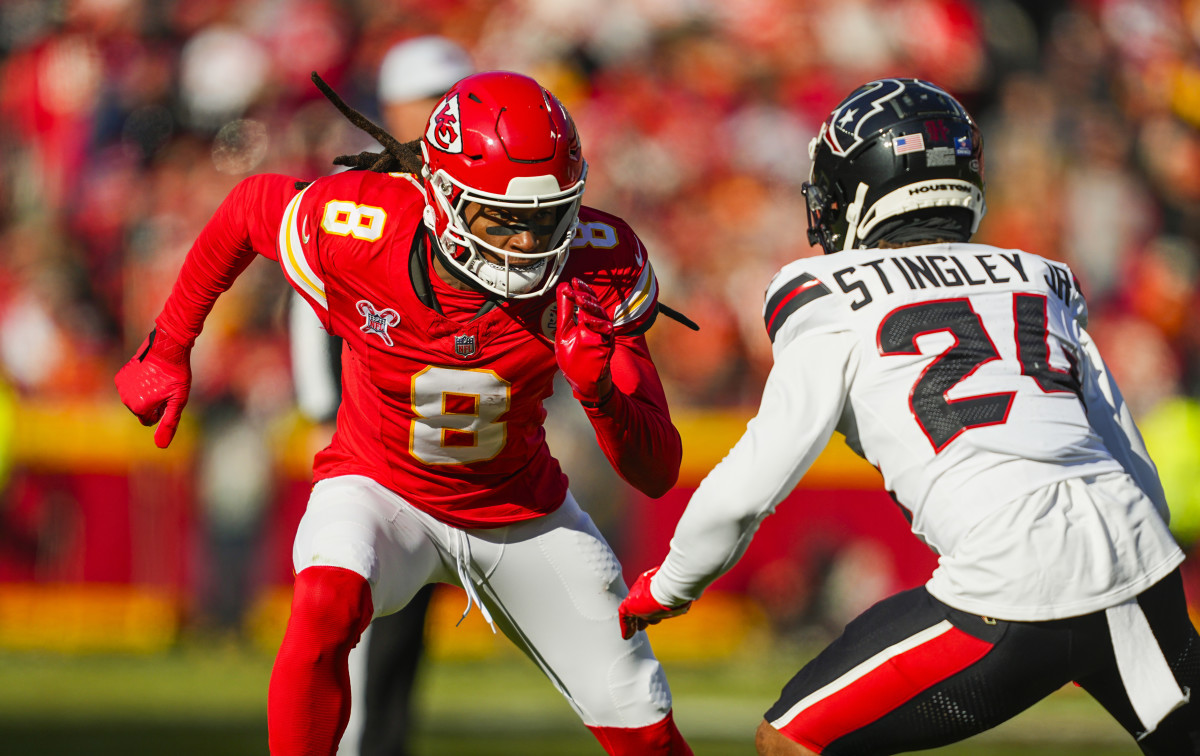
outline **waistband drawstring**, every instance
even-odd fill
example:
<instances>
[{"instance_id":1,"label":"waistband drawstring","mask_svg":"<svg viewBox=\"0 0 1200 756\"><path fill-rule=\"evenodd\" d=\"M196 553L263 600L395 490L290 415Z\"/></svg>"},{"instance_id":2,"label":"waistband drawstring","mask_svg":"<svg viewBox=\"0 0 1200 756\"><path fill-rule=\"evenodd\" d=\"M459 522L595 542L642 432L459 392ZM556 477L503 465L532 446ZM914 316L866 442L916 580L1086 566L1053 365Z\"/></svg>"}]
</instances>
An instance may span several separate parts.
<instances>
[{"instance_id":1,"label":"waistband drawstring","mask_svg":"<svg viewBox=\"0 0 1200 756\"><path fill-rule=\"evenodd\" d=\"M462 615L457 623L456 628L467 617L473 604L478 606L485 620L495 634L497 630L488 609L480 599L470 575L470 548L467 534L461 530L447 526L447 531L450 536L449 541L454 544L456 570L463 588L467 595L467 604Z\"/></svg>"}]
</instances>

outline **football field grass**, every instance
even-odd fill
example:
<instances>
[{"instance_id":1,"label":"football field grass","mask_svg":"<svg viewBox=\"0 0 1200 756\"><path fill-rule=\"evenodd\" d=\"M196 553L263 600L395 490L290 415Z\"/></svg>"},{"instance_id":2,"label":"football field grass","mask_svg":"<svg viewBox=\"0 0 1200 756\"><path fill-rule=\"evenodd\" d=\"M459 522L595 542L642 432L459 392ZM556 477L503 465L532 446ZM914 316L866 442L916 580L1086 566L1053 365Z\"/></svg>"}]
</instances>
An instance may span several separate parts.
<instances>
[{"instance_id":1,"label":"football field grass","mask_svg":"<svg viewBox=\"0 0 1200 756\"><path fill-rule=\"evenodd\" d=\"M234 756L266 754L266 693L271 655L241 647L188 645L164 655L65 655L0 653L0 753L10 756L131 756L135 754ZM475 661L427 661L419 685L419 723L414 749L418 756L603 756L603 752L545 680L516 653ZM754 753L752 738L757 722L793 669L791 665L765 658L714 663L665 663L675 696L676 718L698 756L730 756ZM1073 689L1065 689L1014 720L966 744L925 752L942 756L1131 756L1140 752L1088 697Z\"/></svg>"}]
</instances>

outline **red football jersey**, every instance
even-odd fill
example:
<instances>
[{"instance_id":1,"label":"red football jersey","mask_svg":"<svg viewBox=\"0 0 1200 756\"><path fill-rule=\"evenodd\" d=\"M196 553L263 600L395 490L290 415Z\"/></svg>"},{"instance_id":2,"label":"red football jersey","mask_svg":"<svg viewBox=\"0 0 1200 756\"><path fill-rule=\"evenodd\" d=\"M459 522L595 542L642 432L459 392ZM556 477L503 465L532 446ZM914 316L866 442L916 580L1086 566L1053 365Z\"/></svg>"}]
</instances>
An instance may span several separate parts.
<instances>
[{"instance_id":1,"label":"red football jersey","mask_svg":"<svg viewBox=\"0 0 1200 756\"><path fill-rule=\"evenodd\" d=\"M411 175L352 171L321 178L289 200L278 226L278 260L290 282L313 306L330 332L343 338L343 394L333 441L315 460L315 478L358 473L373 478L440 519L463 527L485 527L531 518L554 510L565 497L567 480L545 443L543 402L552 392L557 365L554 351L555 293L529 299L504 300L474 316L482 295L453 290L428 273L429 238L421 219L425 205L419 182ZM560 280L579 278L590 284L613 317L619 336L639 333L654 320L658 284L641 241L620 218L584 207L580 213L580 230ZM423 301L420 292L432 288L446 316ZM282 177L262 177L278 184ZM277 215L267 211L264 223Z\"/></svg>"}]
</instances>

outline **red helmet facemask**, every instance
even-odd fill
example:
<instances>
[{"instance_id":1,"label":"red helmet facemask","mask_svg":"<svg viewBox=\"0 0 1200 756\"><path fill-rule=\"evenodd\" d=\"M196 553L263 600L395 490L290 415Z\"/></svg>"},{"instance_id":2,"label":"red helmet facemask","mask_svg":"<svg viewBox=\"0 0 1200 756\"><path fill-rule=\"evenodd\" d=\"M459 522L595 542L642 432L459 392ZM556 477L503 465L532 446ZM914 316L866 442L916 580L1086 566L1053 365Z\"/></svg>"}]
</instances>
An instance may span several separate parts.
<instances>
[{"instance_id":1,"label":"red helmet facemask","mask_svg":"<svg viewBox=\"0 0 1200 756\"><path fill-rule=\"evenodd\" d=\"M510 72L485 72L461 79L435 106L421 143L425 166L423 173L426 201L424 222L435 234L439 259L468 283L505 298L524 298L542 295L557 282L575 233L587 169L574 123L560 102L531 78ZM507 210L554 208L556 221L546 251L525 253L497 248L470 232L464 209L470 203ZM491 251L500 262L489 261L480 252Z\"/></svg>"}]
</instances>

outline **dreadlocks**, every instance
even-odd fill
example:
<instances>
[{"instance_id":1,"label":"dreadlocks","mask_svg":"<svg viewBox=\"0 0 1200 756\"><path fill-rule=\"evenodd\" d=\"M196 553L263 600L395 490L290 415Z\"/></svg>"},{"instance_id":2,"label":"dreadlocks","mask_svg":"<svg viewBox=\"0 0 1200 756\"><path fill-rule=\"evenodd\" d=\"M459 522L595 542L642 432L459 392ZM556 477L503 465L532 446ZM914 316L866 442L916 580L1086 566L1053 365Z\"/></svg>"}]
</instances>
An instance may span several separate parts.
<instances>
[{"instance_id":1,"label":"dreadlocks","mask_svg":"<svg viewBox=\"0 0 1200 756\"><path fill-rule=\"evenodd\" d=\"M420 148L420 139L402 143L379 126L351 107L314 71L310 77L318 88L351 123L377 140L384 148L383 152L364 151L354 155L342 155L334 158L333 164L352 168L384 173L402 172L420 174L424 164ZM661 313L693 330L699 330L699 326L681 313L658 302L657 308ZM312 182L296 182L296 190L302 190Z\"/></svg>"},{"instance_id":2,"label":"dreadlocks","mask_svg":"<svg viewBox=\"0 0 1200 756\"><path fill-rule=\"evenodd\" d=\"M310 77L317 87L351 123L378 141L384 148L383 152L364 151L354 155L342 155L334 158L332 164L384 173L403 172L419 174L423 165L419 139L402 143L382 128L351 107L314 71ZM309 182L297 182L297 189L303 188Z\"/></svg>"}]
</instances>

